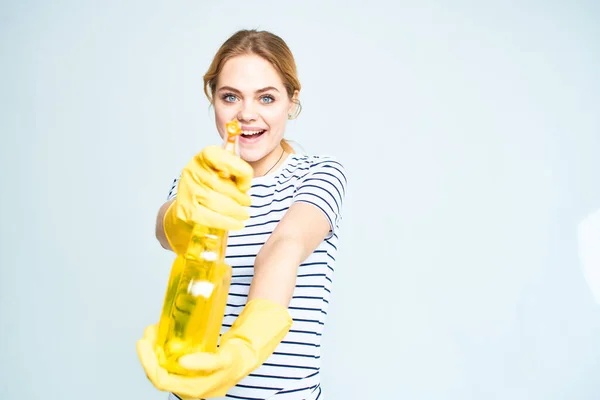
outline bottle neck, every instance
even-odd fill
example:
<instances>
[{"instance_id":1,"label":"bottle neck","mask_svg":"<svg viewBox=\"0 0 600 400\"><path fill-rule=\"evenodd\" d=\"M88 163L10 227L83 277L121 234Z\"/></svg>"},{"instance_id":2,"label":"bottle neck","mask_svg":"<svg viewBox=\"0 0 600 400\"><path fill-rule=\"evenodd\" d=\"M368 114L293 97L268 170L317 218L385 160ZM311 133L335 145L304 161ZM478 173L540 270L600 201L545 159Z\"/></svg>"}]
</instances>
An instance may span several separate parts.
<instances>
[{"instance_id":1,"label":"bottle neck","mask_svg":"<svg viewBox=\"0 0 600 400\"><path fill-rule=\"evenodd\" d=\"M239 157L240 156L239 147L239 135L229 135L226 140L223 147L227 151L238 156Z\"/></svg>"},{"instance_id":2,"label":"bottle neck","mask_svg":"<svg viewBox=\"0 0 600 400\"><path fill-rule=\"evenodd\" d=\"M219 229L197 224L193 229L185 256L185 258L189 260L215 262L223 262L225 257L228 237L228 232Z\"/></svg>"}]
</instances>

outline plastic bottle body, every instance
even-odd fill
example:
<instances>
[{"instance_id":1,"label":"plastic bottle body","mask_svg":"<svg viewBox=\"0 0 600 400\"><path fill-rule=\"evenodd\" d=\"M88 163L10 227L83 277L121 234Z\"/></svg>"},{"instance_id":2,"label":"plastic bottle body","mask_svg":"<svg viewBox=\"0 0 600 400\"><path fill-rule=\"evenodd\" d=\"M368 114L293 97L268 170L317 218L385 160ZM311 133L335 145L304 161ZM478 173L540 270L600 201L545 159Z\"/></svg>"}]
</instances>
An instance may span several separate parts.
<instances>
[{"instance_id":1,"label":"plastic bottle body","mask_svg":"<svg viewBox=\"0 0 600 400\"><path fill-rule=\"evenodd\" d=\"M177 256L171 272L159 325L156 351L162 367L174 373L189 375L194 374L180 367L177 360L183 355L195 352L215 352L222 324L231 280L231 267L224 263L224 257L227 240L227 231L196 225L193 231L187 254Z\"/></svg>"}]
</instances>

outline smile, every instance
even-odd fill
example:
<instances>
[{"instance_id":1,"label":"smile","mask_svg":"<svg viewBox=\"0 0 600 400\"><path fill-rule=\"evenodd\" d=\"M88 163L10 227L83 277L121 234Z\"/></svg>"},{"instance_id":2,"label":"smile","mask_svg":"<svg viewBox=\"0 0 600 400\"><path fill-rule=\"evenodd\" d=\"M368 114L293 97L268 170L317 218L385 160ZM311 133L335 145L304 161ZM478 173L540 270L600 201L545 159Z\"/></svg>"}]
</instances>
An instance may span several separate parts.
<instances>
[{"instance_id":1,"label":"smile","mask_svg":"<svg viewBox=\"0 0 600 400\"><path fill-rule=\"evenodd\" d=\"M240 138L240 141L244 143L253 143L259 141L260 139L266 131L267 130L242 130L242 134Z\"/></svg>"},{"instance_id":2,"label":"smile","mask_svg":"<svg viewBox=\"0 0 600 400\"><path fill-rule=\"evenodd\" d=\"M242 129L242 135L246 136L250 136L257 135L261 134L265 132L264 130L252 131L243 131Z\"/></svg>"}]
</instances>

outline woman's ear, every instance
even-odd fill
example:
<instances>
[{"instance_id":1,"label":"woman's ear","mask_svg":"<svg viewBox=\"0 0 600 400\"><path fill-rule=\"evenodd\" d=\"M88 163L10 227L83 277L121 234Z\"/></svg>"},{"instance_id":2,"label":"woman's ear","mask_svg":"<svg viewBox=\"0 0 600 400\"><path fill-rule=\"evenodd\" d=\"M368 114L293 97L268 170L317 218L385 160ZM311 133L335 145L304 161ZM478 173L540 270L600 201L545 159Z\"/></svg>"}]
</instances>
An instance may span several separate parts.
<instances>
[{"instance_id":1,"label":"woman's ear","mask_svg":"<svg viewBox=\"0 0 600 400\"><path fill-rule=\"evenodd\" d=\"M302 107L300 102L298 98L299 94L299 90L295 90L295 91L291 99L291 103L290 107L288 111L288 119L293 119L297 118L301 111Z\"/></svg>"}]
</instances>

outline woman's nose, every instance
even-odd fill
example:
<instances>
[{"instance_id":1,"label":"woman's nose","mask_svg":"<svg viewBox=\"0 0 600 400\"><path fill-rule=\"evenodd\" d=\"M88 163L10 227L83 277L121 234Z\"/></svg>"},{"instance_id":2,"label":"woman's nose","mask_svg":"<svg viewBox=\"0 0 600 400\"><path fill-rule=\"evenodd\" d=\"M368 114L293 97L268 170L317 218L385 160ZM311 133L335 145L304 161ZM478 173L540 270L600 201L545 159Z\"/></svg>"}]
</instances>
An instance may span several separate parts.
<instances>
[{"instance_id":1,"label":"woman's nose","mask_svg":"<svg viewBox=\"0 0 600 400\"><path fill-rule=\"evenodd\" d=\"M247 121L245 122L257 120L257 117L256 111L253 106L253 105L248 103L244 102L240 108L238 112L237 119L240 121Z\"/></svg>"}]
</instances>

